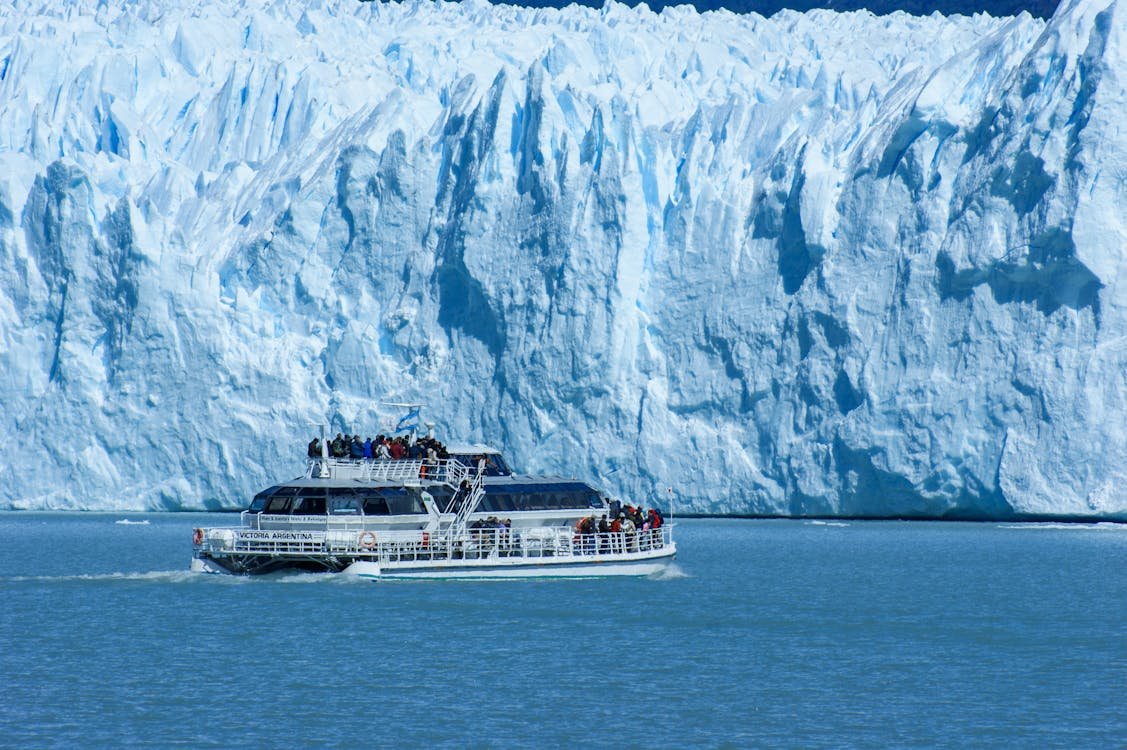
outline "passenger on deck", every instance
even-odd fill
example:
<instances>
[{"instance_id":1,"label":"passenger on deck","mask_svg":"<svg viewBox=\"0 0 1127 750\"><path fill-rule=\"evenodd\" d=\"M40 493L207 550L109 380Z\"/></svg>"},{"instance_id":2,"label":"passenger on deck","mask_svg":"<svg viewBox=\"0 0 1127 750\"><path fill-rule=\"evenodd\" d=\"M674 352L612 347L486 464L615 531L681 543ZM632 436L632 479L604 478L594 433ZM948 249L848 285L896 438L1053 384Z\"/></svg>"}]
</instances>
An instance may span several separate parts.
<instances>
[{"instance_id":1,"label":"passenger on deck","mask_svg":"<svg viewBox=\"0 0 1127 750\"><path fill-rule=\"evenodd\" d=\"M625 543L625 547L624 551L638 551L638 541L635 533L636 527L630 515L626 515L622 522L623 535Z\"/></svg>"},{"instance_id":2,"label":"passenger on deck","mask_svg":"<svg viewBox=\"0 0 1127 750\"><path fill-rule=\"evenodd\" d=\"M321 457L322 449L319 439L320 438L314 437L312 441L308 444L307 453L308 457L316 458Z\"/></svg>"},{"instance_id":3,"label":"passenger on deck","mask_svg":"<svg viewBox=\"0 0 1127 750\"><path fill-rule=\"evenodd\" d=\"M611 552L620 552L624 551L623 536L623 524L626 518L624 512L619 512L618 516L610 523L610 532Z\"/></svg>"},{"instance_id":4,"label":"passenger on deck","mask_svg":"<svg viewBox=\"0 0 1127 750\"><path fill-rule=\"evenodd\" d=\"M435 438L429 436L425 436L418 439L418 444L422 447L424 451L428 452L433 449L438 459L444 460L449 458L449 453L443 444Z\"/></svg>"},{"instance_id":5,"label":"passenger on deck","mask_svg":"<svg viewBox=\"0 0 1127 750\"><path fill-rule=\"evenodd\" d=\"M344 456L344 443L342 435L338 432L335 438L330 442L330 456L334 458L340 458Z\"/></svg>"},{"instance_id":6,"label":"passenger on deck","mask_svg":"<svg viewBox=\"0 0 1127 750\"><path fill-rule=\"evenodd\" d=\"M373 457L373 440L369 437L364 440L363 446L363 458L366 460L371 460Z\"/></svg>"},{"instance_id":7,"label":"passenger on deck","mask_svg":"<svg viewBox=\"0 0 1127 750\"><path fill-rule=\"evenodd\" d=\"M400 460L404 458L406 454L406 447L403 445L402 438L397 438L392 441L389 450L393 460Z\"/></svg>"},{"instance_id":8,"label":"passenger on deck","mask_svg":"<svg viewBox=\"0 0 1127 750\"><path fill-rule=\"evenodd\" d=\"M384 437L382 435L377 438L378 444L375 450L375 458L378 460L390 460L391 456L388 446Z\"/></svg>"},{"instance_id":9,"label":"passenger on deck","mask_svg":"<svg viewBox=\"0 0 1127 750\"><path fill-rule=\"evenodd\" d=\"M511 526L511 519L505 519L499 522L498 540L500 548L504 553L508 553L512 549Z\"/></svg>"},{"instance_id":10,"label":"passenger on deck","mask_svg":"<svg viewBox=\"0 0 1127 750\"><path fill-rule=\"evenodd\" d=\"M350 445L350 457L357 460L362 459L364 456L363 444L358 434L353 436Z\"/></svg>"},{"instance_id":11,"label":"passenger on deck","mask_svg":"<svg viewBox=\"0 0 1127 750\"><path fill-rule=\"evenodd\" d=\"M595 535L597 528L596 516L592 515L581 519L576 525L577 539L580 551L584 554L590 554L594 552L596 547L596 539Z\"/></svg>"}]
</instances>

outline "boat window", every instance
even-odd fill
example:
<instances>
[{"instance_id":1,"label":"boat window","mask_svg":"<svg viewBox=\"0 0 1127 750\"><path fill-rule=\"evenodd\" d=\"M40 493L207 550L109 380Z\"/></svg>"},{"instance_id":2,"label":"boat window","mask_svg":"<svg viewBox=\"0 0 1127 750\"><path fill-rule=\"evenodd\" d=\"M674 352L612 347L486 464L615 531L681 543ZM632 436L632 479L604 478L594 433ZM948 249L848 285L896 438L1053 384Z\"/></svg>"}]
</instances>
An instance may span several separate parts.
<instances>
[{"instance_id":1,"label":"boat window","mask_svg":"<svg viewBox=\"0 0 1127 750\"><path fill-rule=\"evenodd\" d=\"M484 512L531 511L585 509L602 507L601 499L596 491L583 483L569 482L558 484L532 485L510 485L503 488L488 488L478 510Z\"/></svg>"},{"instance_id":2,"label":"boat window","mask_svg":"<svg viewBox=\"0 0 1127 750\"><path fill-rule=\"evenodd\" d=\"M432 496L436 505L440 511L445 510L449 504L453 492L450 488L440 485L433 485L427 488L427 492Z\"/></svg>"},{"instance_id":3,"label":"boat window","mask_svg":"<svg viewBox=\"0 0 1127 750\"><path fill-rule=\"evenodd\" d=\"M296 502L292 514L295 515L325 515L326 509L326 498L322 496L320 497L305 497Z\"/></svg>"},{"instance_id":4,"label":"boat window","mask_svg":"<svg viewBox=\"0 0 1127 750\"><path fill-rule=\"evenodd\" d=\"M264 510L270 498L276 495L291 496L296 492L296 488L285 486L275 485L257 494L252 501L251 506L247 509L251 512L260 512Z\"/></svg>"},{"instance_id":5,"label":"boat window","mask_svg":"<svg viewBox=\"0 0 1127 750\"><path fill-rule=\"evenodd\" d=\"M524 510L522 501L523 499L521 495L507 494L500 494L495 497L492 510L499 511L515 511Z\"/></svg>"},{"instance_id":6,"label":"boat window","mask_svg":"<svg viewBox=\"0 0 1127 750\"><path fill-rule=\"evenodd\" d=\"M486 455L486 459L485 476L509 476L513 473L502 456L499 454L491 453ZM450 456L464 465L476 470L481 455L465 454L457 454Z\"/></svg>"},{"instance_id":7,"label":"boat window","mask_svg":"<svg viewBox=\"0 0 1127 750\"><path fill-rule=\"evenodd\" d=\"M418 497L403 491L402 493L396 492L385 495L386 500L392 515L415 514L421 514L426 512L425 508Z\"/></svg>"},{"instance_id":8,"label":"boat window","mask_svg":"<svg viewBox=\"0 0 1127 750\"><path fill-rule=\"evenodd\" d=\"M330 508L340 508L329 512L336 513L352 513L362 509L363 515L382 515L425 514L426 510L419 498L405 489L393 487L378 488L374 487L359 487L354 489L350 488L334 488L330 497ZM441 508L445 501L434 491L438 488L430 488Z\"/></svg>"},{"instance_id":9,"label":"boat window","mask_svg":"<svg viewBox=\"0 0 1127 750\"><path fill-rule=\"evenodd\" d=\"M487 463L487 473L489 473L490 468L489 464L492 464L493 473L489 475L500 476L510 476L512 472L502 455L498 454L491 454Z\"/></svg>"},{"instance_id":10,"label":"boat window","mask_svg":"<svg viewBox=\"0 0 1127 750\"><path fill-rule=\"evenodd\" d=\"M286 513L293 498L281 495L275 495L268 500L264 513L268 514L282 514Z\"/></svg>"},{"instance_id":11,"label":"boat window","mask_svg":"<svg viewBox=\"0 0 1127 750\"><path fill-rule=\"evenodd\" d=\"M376 496L364 501L363 510L364 515L390 515L390 510L387 502L385 498Z\"/></svg>"},{"instance_id":12,"label":"boat window","mask_svg":"<svg viewBox=\"0 0 1127 750\"><path fill-rule=\"evenodd\" d=\"M338 515L349 514L360 514L362 503L361 499L352 495L350 491L349 495L337 494L335 491L329 501L329 510L330 514Z\"/></svg>"}]
</instances>

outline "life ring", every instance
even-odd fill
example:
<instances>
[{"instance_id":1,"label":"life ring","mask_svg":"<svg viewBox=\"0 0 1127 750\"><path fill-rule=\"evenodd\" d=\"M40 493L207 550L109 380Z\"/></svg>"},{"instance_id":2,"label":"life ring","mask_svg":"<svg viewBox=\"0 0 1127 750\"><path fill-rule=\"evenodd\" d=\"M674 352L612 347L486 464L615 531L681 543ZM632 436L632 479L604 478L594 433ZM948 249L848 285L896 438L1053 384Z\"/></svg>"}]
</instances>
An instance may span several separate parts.
<instances>
[{"instance_id":1,"label":"life ring","mask_svg":"<svg viewBox=\"0 0 1127 750\"><path fill-rule=\"evenodd\" d=\"M204 534L203 529L199 528L195 528L193 534L193 541L194 545L198 546L202 544L204 538Z\"/></svg>"},{"instance_id":2,"label":"life ring","mask_svg":"<svg viewBox=\"0 0 1127 750\"><path fill-rule=\"evenodd\" d=\"M358 545L362 548L368 550L374 549L377 543L377 538L375 533L370 530L361 531L358 537Z\"/></svg>"}]
</instances>

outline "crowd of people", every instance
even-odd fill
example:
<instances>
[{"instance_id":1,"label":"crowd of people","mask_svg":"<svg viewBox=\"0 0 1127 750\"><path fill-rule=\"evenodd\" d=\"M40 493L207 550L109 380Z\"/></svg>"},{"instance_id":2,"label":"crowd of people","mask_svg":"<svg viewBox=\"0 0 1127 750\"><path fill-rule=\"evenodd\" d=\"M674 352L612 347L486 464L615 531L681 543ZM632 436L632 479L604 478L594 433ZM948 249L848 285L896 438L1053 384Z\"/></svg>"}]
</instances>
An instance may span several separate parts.
<instances>
[{"instance_id":1,"label":"crowd of people","mask_svg":"<svg viewBox=\"0 0 1127 750\"><path fill-rule=\"evenodd\" d=\"M574 548L578 554L592 554L612 552L630 552L650 548L653 544L661 545L660 539L640 532L648 532L661 528L664 522L662 514L655 508L645 511L642 507L625 505L612 521L605 513L599 519L594 515L583 518L575 525ZM514 552L511 520L491 516L486 519L479 519L469 525L471 536L478 545L496 546L500 554L505 555Z\"/></svg>"},{"instance_id":2,"label":"crowd of people","mask_svg":"<svg viewBox=\"0 0 1127 750\"><path fill-rule=\"evenodd\" d=\"M609 520L607 514L602 514L601 518L591 515L579 520L575 527L575 542L580 550L589 554L597 552L616 551L637 551L638 545L637 532L648 532L661 527L665 521L662 515L655 507L646 511L640 506L625 505L620 509L615 518Z\"/></svg>"},{"instance_id":3,"label":"crowd of people","mask_svg":"<svg viewBox=\"0 0 1127 750\"><path fill-rule=\"evenodd\" d=\"M380 434L374 439L369 437L362 439L360 435L344 435L337 433L336 437L328 442L328 454L330 458L339 459L368 460L436 460L450 458L446 448L439 440L428 436L420 437L413 442L406 436L393 437ZM319 438L315 436L308 445L307 455L311 458L322 458L323 447Z\"/></svg>"},{"instance_id":4,"label":"crowd of people","mask_svg":"<svg viewBox=\"0 0 1127 750\"><path fill-rule=\"evenodd\" d=\"M496 544L499 554L508 555L513 551L513 542L511 533L512 523L510 519L500 519L495 516L491 516L486 519L480 519L469 524L470 534L476 544L489 546Z\"/></svg>"},{"instance_id":5,"label":"crowd of people","mask_svg":"<svg viewBox=\"0 0 1127 750\"><path fill-rule=\"evenodd\" d=\"M664 521L663 516L655 507L646 511L640 506L625 505L613 520L608 521L608 517L605 513L597 521L595 515L588 516L577 522L575 529L578 535L582 535L640 531L647 531L660 528Z\"/></svg>"}]
</instances>

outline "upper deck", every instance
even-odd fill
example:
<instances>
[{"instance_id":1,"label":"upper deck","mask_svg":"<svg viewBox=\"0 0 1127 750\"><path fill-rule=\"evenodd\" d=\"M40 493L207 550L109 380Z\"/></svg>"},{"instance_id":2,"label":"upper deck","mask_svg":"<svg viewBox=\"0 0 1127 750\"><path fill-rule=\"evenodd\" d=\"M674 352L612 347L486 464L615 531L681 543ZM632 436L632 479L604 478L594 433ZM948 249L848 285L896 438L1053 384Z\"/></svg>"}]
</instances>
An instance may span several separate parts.
<instances>
[{"instance_id":1,"label":"upper deck","mask_svg":"<svg viewBox=\"0 0 1127 750\"><path fill-rule=\"evenodd\" d=\"M305 476L312 478L359 481L366 482L385 482L411 486L421 486L427 483L439 483L457 486L463 481L471 478L476 469L473 465L454 458L446 459L405 459L395 460L328 458L309 458Z\"/></svg>"}]
</instances>

